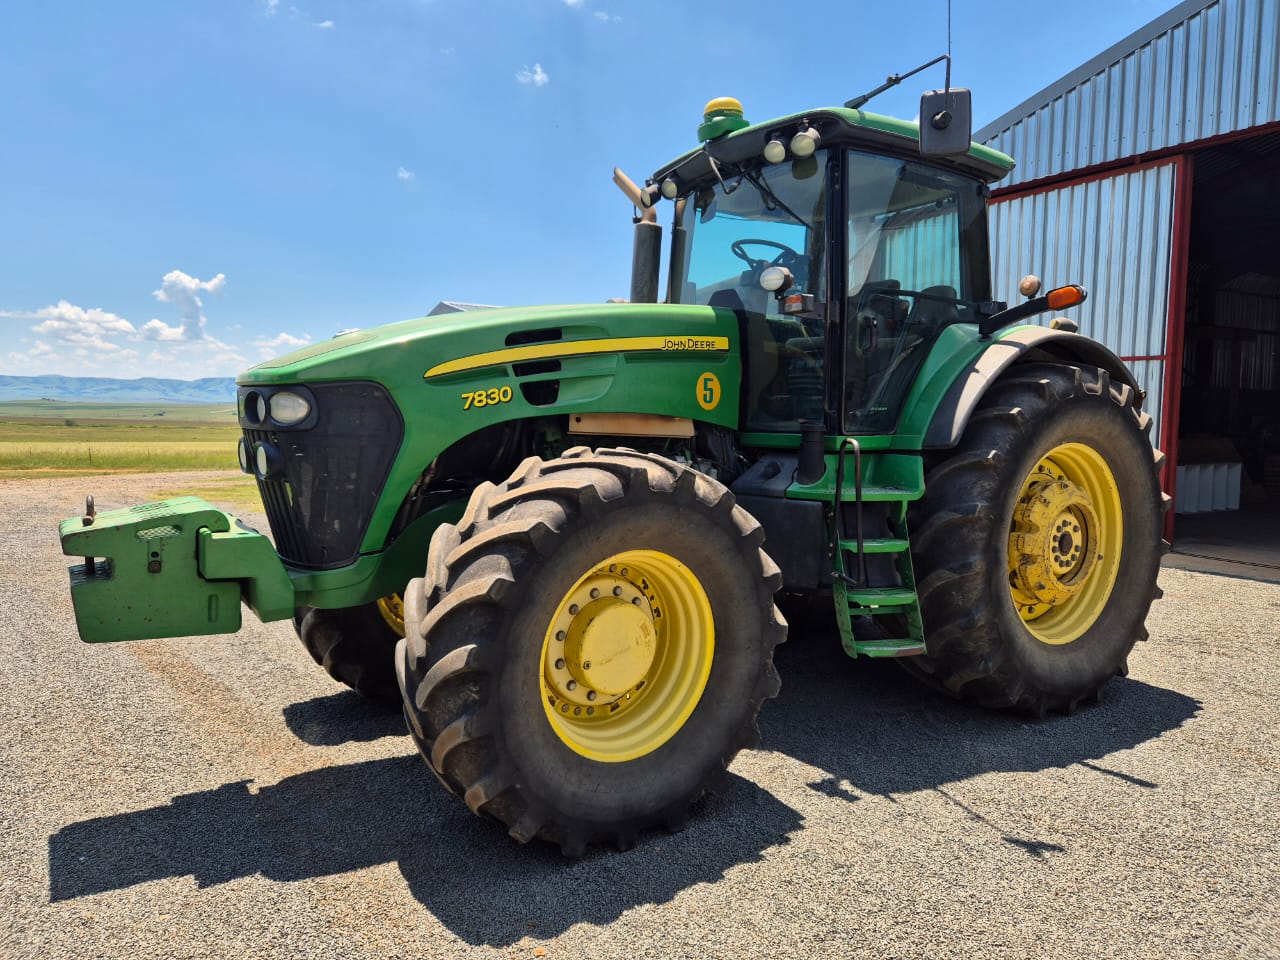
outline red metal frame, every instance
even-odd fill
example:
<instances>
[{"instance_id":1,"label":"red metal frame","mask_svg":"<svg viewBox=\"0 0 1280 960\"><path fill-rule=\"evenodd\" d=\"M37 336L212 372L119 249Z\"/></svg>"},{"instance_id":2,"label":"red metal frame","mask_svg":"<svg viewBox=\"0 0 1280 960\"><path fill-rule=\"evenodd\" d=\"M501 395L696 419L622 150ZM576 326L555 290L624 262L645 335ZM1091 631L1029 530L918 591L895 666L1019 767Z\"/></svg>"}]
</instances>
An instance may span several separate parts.
<instances>
[{"instance_id":1,"label":"red metal frame","mask_svg":"<svg viewBox=\"0 0 1280 960\"><path fill-rule=\"evenodd\" d=\"M1161 445L1166 456L1162 486L1170 496L1176 496L1176 468L1178 456L1177 443L1182 379L1193 187L1193 156L1188 153L1176 158L1169 301L1166 338L1165 388L1162 409ZM1172 505L1165 519L1165 538L1172 543L1174 530L1174 513Z\"/></svg>"},{"instance_id":2,"label":"red metal frame","mask_svg":"<svg viewBox=\"0 0 1280 960\"><path fill-rule=\"evenodd\" d=\"M1135 158L1131 161L1050 178L996 192L991 199L992 204L1166 165L1174 165L1174 202L1170 256L1170 283L1166 321L1165 353L1160 355L1121 357L1123 361L1158 360L1164 362L1161 435L1156 440L1166 457L1161 476L1162 488L1172 497L1176 495L1177 440L1179 424L1191 218L1193 175L1193 158L1190 152L1164 153L1152 159ZM1172 542L1175 514L1171 508L1164 519L1164 537ZM1235 133L1198 142L1198 147L1202 147L1242 138ZM1252 129L1247 135L1254 136L1271 128L1280 131L1279 123Z\"/></svg>"}]
</instances>

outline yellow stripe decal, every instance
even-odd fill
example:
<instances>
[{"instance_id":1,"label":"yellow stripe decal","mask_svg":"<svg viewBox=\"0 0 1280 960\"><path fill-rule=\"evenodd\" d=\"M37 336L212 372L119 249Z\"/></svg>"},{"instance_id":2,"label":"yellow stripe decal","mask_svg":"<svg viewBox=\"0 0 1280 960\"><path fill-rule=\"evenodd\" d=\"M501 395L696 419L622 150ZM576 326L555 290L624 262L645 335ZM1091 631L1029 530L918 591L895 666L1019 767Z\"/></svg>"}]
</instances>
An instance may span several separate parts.
<instances>
[{"instance_id":1,"label":"yellow stripe decal","mask_svg":"<svg viewBox=\"0 0 1280 960\"><path fill-rule=\"evenodd\" d=\"M700 352L725 352L729 350L729 338L721 336L648 336L575 341L561 341L510 348L473 355L441 363L426 371L424 379L501 364L544 359L603 353L649 351Z\"/></svg>"}]
</instances>

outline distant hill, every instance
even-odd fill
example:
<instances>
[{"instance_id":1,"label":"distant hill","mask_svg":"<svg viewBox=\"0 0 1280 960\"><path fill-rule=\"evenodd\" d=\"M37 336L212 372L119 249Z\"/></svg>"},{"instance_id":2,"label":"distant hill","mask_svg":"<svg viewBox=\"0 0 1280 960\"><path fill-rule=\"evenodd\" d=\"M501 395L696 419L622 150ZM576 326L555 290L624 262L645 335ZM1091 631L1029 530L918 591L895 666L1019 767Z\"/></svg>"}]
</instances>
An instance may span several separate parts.
<instances>
[{"instance_id":1,"label":"distant hill","mask_svg":"<svg viewBox=\"0 0 1280 960\"><path fill-rule=\"evenodd\" d=\"M235 378L204 378L190 381L153 378L129 380L92 377L69 377L52 375L36 377L0 376L0 401L47 399L68 402L149 402L207 404L234 402L236 398Z\"/></svg>"}]
</instances>

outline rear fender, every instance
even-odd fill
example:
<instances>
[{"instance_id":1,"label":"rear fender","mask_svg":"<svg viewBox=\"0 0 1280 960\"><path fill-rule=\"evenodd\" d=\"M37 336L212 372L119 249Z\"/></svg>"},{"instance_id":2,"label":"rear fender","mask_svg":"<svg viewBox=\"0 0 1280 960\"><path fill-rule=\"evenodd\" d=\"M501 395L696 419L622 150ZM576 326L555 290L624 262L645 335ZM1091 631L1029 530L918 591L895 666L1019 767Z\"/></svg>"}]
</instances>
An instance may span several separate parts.
<instances>
[{"instance_id":1,"label":"rear fender","mask_svg":"<svg viewBox=\"0 0 1280 960\"><path fill-rule=\"evenodd\" d=\"M970 418L984 394L1006 369L1016 363L1039 359L1086 365L1105 369L1113 380L1126 384L1140 394L1140 388L1132 373L1118 356L1099 342L1072 332L1029 326L1015 329L993 341L964 368L944 394L931 419L923 440L925 449L943 449L955 446L959 441Z\"/></svg>"}]
</instances>

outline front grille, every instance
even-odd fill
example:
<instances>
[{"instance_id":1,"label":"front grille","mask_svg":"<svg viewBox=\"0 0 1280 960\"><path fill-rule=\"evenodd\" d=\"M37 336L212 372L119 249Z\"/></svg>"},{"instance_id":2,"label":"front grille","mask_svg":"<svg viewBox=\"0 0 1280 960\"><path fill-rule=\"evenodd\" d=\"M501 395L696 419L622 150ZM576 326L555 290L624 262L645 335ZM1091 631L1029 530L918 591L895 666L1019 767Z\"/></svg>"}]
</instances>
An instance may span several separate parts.
<instances>
[{"instance_id":1,"label":"front grille","mask_svg":"<svg viewBox=\"0 0 1280 960\"><path fill-rule=\"evenodd\" d=\"M318 569L338 567L354 562L403 436L403 420L385 389L371 382L311 385L309 392L314 398L314 420L308 418L306 429L245 427L244 435L251 448L258 442L274 445L284 457L280 477L257 481L278 554L293 565ZM268 393L271 388L241 388L240 392Z\"/></svg>"}]
</instances>

